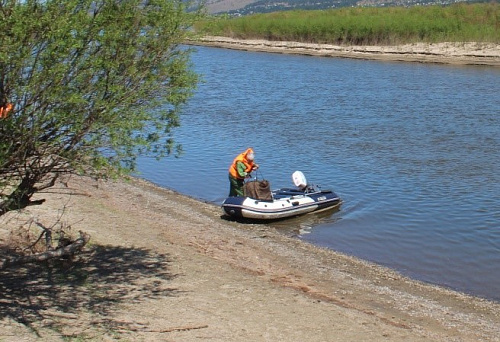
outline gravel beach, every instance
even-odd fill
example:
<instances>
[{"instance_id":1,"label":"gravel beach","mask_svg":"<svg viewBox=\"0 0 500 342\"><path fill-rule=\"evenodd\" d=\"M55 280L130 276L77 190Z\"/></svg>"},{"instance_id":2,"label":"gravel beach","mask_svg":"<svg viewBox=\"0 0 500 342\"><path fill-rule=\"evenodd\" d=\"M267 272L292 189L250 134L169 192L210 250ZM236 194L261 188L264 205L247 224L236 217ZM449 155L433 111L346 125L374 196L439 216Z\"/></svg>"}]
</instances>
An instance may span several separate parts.
<instances>
[{"instance_id":1,"label":"gravel beach","mask_svg":"<svg viewBox=\"0 0 500 342\"><path fill-rule=\"evenodd\" d=\"M293 237L286 236L262 224L245 224L222 219L219 206L194 199L139 179L99 182L74 176L39 196L47 201L42 205L29 207L19 213L9 213L1 217L0 238L4 244L9 241L9 230L33 219L47 226L60 222L70 226L75 235L80 230L92 235L84 259L73 264L48 270L31 266L2 271L0 279L0 341L203 341L322 341L500 341L500 304L408 279L389 269L329 250L313 246Z\"/></svg>"}]
</instances>

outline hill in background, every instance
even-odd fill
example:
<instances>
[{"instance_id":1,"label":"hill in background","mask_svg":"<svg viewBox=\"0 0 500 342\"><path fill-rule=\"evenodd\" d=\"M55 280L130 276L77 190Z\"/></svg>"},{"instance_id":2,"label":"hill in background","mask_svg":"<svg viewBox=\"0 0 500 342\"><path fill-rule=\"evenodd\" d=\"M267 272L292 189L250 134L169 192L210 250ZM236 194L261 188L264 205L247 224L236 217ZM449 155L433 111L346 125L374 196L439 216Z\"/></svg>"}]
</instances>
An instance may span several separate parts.
<instances>
[{"instance_id":1,"label":"hill in background","mask_svg":"<svg viewBox=\"0 0 500 342\"><path fill-rule=\"evenodd\" d=\"M205 4L207 9L210 14L216 14L227 13L233 15L244 15L256 13L263 13L299 9L313 10L363 6L368 7L412 6L433 5L447 5L460 2L487 2L489 1L445 0L207 0Z\"/></svg>"}]
</instances>

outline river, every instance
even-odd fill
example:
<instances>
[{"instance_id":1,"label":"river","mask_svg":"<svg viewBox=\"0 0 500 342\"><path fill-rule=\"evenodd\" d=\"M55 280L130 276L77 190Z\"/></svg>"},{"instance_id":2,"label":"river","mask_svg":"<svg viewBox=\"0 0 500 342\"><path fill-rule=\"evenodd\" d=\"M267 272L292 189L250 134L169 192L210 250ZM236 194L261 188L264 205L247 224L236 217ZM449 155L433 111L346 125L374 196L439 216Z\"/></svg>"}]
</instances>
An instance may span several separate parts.
<instances>
[{"instance_id":1,"label":"river","mask_svg":"<svg viewBox=\"0 0 500 342\"><path fill-rule=\"evenodd\" d=\"M276 229L312 243L390 267L409 277L500 302L500 68L371 61L238 51L197 46L192 56L195 70L202 75L203 81L181 115L181 126L174 131L175 140L183 145L184 154L179 158L169 157L159 161L144 157L138 160L140 176L157 184L206 201L220 204L228 194L227 168L235 156L250 146L254 148L260 168L259 177L269 180L272 188L292 186L291 174L296 170L302 171L310 182L335 191L344 201L339 211L308 215L268 225L270 229Z\"/></svg>"}]
</instances>

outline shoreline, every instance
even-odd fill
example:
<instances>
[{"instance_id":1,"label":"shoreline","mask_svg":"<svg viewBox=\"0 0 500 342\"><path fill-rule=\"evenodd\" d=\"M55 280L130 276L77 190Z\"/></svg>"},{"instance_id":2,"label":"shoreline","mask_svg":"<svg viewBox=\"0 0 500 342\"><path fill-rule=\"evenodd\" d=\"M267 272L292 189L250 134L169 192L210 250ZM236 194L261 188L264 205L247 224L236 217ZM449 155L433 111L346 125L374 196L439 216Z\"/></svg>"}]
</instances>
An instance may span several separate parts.
<instances>
[{"instance_id":1,"label":"shoreline","mask_svg":"<svg viewBox=\"0 0 500 342\"><path fill-rule=\"evenodd\" d=\"M182 340L186 342L203 340L228 341L409 341L500 341L500 303L490 301L410 279L390 269L327 249L314 246L297 238L288 237L262 224L245 224L221 219L220 206L201 201L140 179L95 182L82 177L73 177L38 197L47 199L43 205L30 207L20 213L10 213L1 218L0 238L6 239L5 227L17 228L19 223L33 217L50 227L64 209L64 221L71 225L74 232L81 230L91 234L92 261L77 272L86 274L86 280L82 285L62 283L55 287L42 278L35 281L30 276L23 287L7 282L10 273L0 278L0 288L6 290L0 308L0 340L5 341L62 341L70 336L93 341L123 340L146 341ZM16 295L20 288L31 293ZM67 300L68 296L79 300Z\"/></svg>"},{"instance_id":2,"label":"shoreline","mask_svg":"<svg viewBox=\"0 0 500 342\"><path fill-rule=\"evenodd\" d=\"M273 41L257 39L251 39L245 40L226 37L215 36L211 37L204 37L187 42L188 45L197 45L249 51L304 55L326 57L349 58L371 60L403 62L413 62L458 65L474 65L500 67L500 44L486 43L437 43L433 44L419 43L396 46L345 46L326 44L305 43L285 41Z\"/></svg>"}]
</instances>

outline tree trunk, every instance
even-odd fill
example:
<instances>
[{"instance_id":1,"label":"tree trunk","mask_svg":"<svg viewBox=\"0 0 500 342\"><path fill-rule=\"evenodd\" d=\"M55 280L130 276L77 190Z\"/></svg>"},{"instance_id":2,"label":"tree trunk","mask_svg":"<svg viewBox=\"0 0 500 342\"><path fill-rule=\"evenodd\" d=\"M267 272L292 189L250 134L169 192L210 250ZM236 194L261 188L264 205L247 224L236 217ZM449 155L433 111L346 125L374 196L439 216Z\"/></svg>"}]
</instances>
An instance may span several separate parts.
<instances>
[{"instance_id":1,"label":"tree trunk","mask_svg":"<svg viewBox=\"0 0 500 342\"><path fill-rule=\"evenodd\" d=\"M33 204L30 200L33 195L37 190L35 186L38 180L38 177L32 175L28 172L23 178L21 182L17 187L0 205L0 216L10 211L24 208L31 204ZM44 202L43 201L37 201L37 203Z\"/></svg>"}]
</instances>

